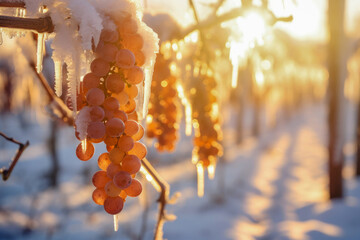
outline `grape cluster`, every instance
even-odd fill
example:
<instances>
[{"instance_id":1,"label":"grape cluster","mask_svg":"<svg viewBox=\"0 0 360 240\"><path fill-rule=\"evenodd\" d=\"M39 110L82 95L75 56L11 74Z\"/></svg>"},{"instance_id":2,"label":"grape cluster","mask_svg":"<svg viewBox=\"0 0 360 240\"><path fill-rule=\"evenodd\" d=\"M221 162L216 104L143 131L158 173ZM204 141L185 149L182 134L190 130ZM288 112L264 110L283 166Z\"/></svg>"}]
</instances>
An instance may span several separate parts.
<instances>
[{"instance_id":1,"label":"grape cluster","mask_svg":"<svg viewBox=\"0 0 360 240\"><path fill-rule=\"evenodd\" d=\"M144 136L144 128L137 122L136 103L134 99L138 94L138 85L144 81L144 73L141 67L146 60L141 50L143 46L143 38L137 32L137 21L129 16L118 18L115 22L119 27L115 30L104 29L101 33L100 40L95 50L95 57L90 66L91 71L84 76L81 86L81 90L78 96L77 107L79 111L77 117L81 119L80 124L75 125L76 134L82 141L76 149L76 154L79 159L85 161L89 160L94 155L94 148L92 143L104 142L108 151L101 154L98 159L98 165L101 170L94 174L92 180L95 189L92 196L93 200L96 204L103 205L106 212L110 214L118 214L122 209L127 196L134 197L138 196L142 191L141 183L134 178L141 167L141 160L147 155L147 150L144 144L138 141ZM85 142L80 135L85 123Z\"/></svg>"},{"instance_id":2,"label":"grape cluster","mask_svg":"<svg viewBox=\"0 0 360 240\"><path fill-rule=\"evenodd\" d=\"M194 88L191 89L190 94L190 99L192 107L193 126L195 131L193 155L196 160L196 164L200 164L205 168L209 169L209 165L215 167L216 163L217 157L222 155L222 147L219 142L222 138L222 134L220 126L217 101L216 82L214 78L210 76L200 76L200 79L197 79Z\"/></svg>"},{"instance_id":3,"label":"grape cluster","mask_svg":"<svg viewBox=\"0 0 360 240\"><path fill-rule=\"evenodd\" d=\"M169 66L171 61L164 59L163 54L158 54L156 63L154 67L153 80L152 80L150 100L149 109L147 119L147 131L146 133L149 138L156 138L157 140L155 147L160 151L173 151L178 137L178 133L177 131L179 127L178 120L178 105L179 107L176 85L177 79L171 75Z\"/></svg>"}]
</instances>

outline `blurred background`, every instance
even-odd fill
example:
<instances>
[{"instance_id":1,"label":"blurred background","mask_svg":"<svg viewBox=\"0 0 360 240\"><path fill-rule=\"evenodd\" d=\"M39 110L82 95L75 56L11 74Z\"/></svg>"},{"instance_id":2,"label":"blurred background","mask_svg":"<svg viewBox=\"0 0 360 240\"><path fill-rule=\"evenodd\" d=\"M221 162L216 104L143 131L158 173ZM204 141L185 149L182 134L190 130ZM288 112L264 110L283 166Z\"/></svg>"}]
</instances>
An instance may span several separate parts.
<instances>
[{"instance_id":1,"label":"blurred background","mask_svg":"<svg viewBox=\"0 0 360 240\"><path fill-rule=\"evenodd\" d=\"M333 239L360 240L360 57L360 2L356 0L196 0L182 1L144 0L141 4L144 10L144 21L159 34L160 50L155 68L148 114L142 122L146 130L144 142L148 148L147 158L170 187L170 196L176 196L176 203L166 206L167 212L176 216L176 220L164 222L163 231L164 239L275 239L310 240ZM113 231L113 218L92 202L92 174L97 171L96 158L107 149L104 144L96 145L94 158L86 164L75 157L75 149L79 143L72 128L56 118L44 96L42 86L27 65L25 56L36 58L36 37L14 30L14 33L0 34L0 132L22 142L30 142L7 181L0 181L0 239L152 239L158 215L158 193L144 176L138 174L143 186L143 192L140 197L127 200L124 209L119 216L119 232ZM7 167L18 149L17 145L0 137L0 167ZM45 44L43 72L50 86L54 87L54 64L51 58L50 40ZM212 139L210 147L205 144L206 139ZM175 104L164 106L165 100ZM204 182L199 181L205 170Z\"/></svg>"}]
</instances>

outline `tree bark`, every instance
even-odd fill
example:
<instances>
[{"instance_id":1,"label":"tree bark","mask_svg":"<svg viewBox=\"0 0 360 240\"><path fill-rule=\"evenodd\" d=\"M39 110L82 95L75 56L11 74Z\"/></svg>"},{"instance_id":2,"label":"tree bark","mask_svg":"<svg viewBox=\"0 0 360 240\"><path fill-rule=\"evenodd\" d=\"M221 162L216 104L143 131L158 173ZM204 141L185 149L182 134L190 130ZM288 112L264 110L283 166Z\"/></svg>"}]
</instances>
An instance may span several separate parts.
<instances>
[{"instance_id":1,"label":"tree bark","mask_svg":"<svg viewBox=\"0 0 360 240\"><path fill-rule=\"evenodd\" d=\"M343 198L343 183L342 172L344 157L342 150L343 146L343 142L341 125L341 103L343 99L344 75L345 64L343 51L342 51L344 36L343 32L344 16L345 1L329 0L328 20L330 37L328 48L329 90L329 111L328 115L329 131L329 144L328 148L329 156L329 195L330 199L339 198Z\"/></svg>"}]
</instances>

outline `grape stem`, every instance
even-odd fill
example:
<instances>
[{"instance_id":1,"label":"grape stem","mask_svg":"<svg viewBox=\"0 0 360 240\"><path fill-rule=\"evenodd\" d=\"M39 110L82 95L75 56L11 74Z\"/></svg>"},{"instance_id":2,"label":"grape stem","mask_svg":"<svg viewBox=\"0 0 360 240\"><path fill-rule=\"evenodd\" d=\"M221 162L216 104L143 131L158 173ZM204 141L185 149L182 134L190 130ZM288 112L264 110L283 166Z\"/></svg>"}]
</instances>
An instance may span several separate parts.
<instances>
[{"instance_id":1,"label":"grape stem","mask_svg":"<svg viewBox=\"0 0 360 240\"><path fill-rule=\"evenodd\" d=\"M141 160L142 165L151 176L154 180L159 185L161 190L159 198L157 201L159 202L159 213L154 235L154 239L157 240L163 239L163 225L167 217L165 209L166 204L168 204L169 198L170 187L168 183L163 179L161 177L151 164L146 158L145 158Z\"/></svg>"},{"instance_id":2,"label":"grape stem","mask_svg":"<svg viewBox=\"0 0 360 240\"><path fill-rule=\"evenodd\" d=\"M2 177L3 181L6 181L10 176L14 168L21 156L23 152L29 145L30 144L27 140L25 144L18 141L13 138L9 137L3 133L1 132L0 131L0 136L1 136L6 139L6 140L19 145L19 147L17 151L10 164L9 168L6 168L4 167L0 169L0 174L2 174Z\"/></svg>"}]
</instances>

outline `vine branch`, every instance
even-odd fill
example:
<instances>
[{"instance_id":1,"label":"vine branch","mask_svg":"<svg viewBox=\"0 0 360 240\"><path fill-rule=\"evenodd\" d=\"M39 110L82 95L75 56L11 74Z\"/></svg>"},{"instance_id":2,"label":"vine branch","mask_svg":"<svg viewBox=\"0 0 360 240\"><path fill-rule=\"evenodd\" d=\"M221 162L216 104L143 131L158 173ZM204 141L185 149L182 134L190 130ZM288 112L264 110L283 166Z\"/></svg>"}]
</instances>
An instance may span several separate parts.
<instances>
[{"instance_id":1,"label":"vine branch","mask_svg":"<svg viewBox=\"0 0 360 240\"><path fill-rule=\"evenodd\" d=\"M142 165L146 171L154 180L159 186L161 190L160 193L159 199L157 200L159 203L159 213L154 235L154 239L157 240L162 239L163 232L162 232L164 221L165 221L167 217L165 209L166 204L170 203L169 202L169 197L170 187L168 183L164 180L161 177L154 168L149 161L145 158L141 160Z\"/></svg>"},{"instance_id":2,"label":"vine branch","mask_svg":"<svg viewBox=\"0 0 360 240\"><path fill-rule=\"evenodd\" d=\"M6 168L4 167L0 169L0 174L2 174L2 177L3 181L6 181L10 176L14 168L21 156L23 152L29 145L30 144L27 140L25 144L18 141L13 138L9 137L3 133L1 132L0 131L0 136L1 136L7 140L16 144L20 146L19 147L17 151L10 164L9 168Z\"/></svg>"},{"instance_id":3,"label":"vine branch","mask_svg":"<svg viewBox=\"0 0 360 240\"><path fill-rule=\"evenodd\" d=\"M44 32L50 33L54 31L54 26L50 17L50 16L43 17L39 18L27 18L8 16L0 16L0 27L5 28L7 28L22 29L35 31L39 33L46 33Z\"/></svg>"}]
</instances>

